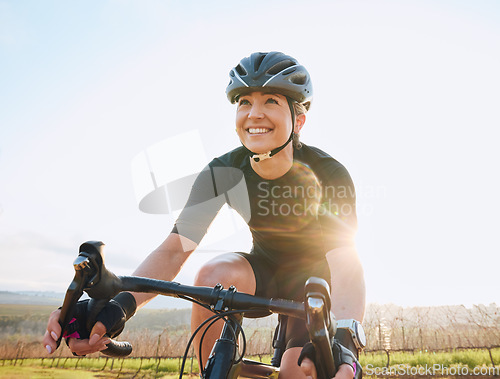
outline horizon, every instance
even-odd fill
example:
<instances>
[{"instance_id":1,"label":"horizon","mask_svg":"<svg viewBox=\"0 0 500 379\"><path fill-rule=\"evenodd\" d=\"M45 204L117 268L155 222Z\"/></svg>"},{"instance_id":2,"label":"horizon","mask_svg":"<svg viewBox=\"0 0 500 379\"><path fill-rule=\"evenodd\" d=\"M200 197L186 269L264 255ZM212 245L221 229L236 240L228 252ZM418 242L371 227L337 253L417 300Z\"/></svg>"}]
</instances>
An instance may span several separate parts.
<instances>
[{"instance_id":1,"label":"horizon","mask_svg":"<svg viewBox=\"0 0 500 379\"><path fill-rule=\"evenodd\" d=\"M16 304L23 305L41 305L54 306L61 305L64 298L65 292L43 291L8 291L0 290L0 305L12 305ZM495 302L492 302L488 304L479 303L475 304L450 304L428 305L401 305L392 303L366 302L366 308L379 306L384 307L396 307L406 309L450 307L464 307L471 310L478 307L499 307L500 305ZM191 302L173 297L163 296L160 295L140 309L154 309L158 310L163 309L167 310L180 309L190 309L192 304ZM42 297L53 300L45 303L34 303L26 302L30 299L19 299L18 302L7 302L1 295L10 294L25 296L30 298L34 297L38 299ZM82 298L88 298L85 293ZM54 300L60 300L60 303Z\"/></svg>"}]
</instances>

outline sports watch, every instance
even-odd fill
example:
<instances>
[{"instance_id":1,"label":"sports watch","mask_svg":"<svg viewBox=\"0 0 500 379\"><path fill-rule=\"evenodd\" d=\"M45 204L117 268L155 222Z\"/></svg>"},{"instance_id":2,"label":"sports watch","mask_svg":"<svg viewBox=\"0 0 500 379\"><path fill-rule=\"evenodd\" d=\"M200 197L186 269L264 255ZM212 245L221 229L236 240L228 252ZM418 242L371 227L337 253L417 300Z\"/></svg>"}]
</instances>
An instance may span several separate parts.
<instances>
[{"instance_id":1,"label":"sports watch","mask_svg":"<svg viewBox=\"0 0 500 379\"><path fill-rule=\"evenodd\" d=\"M347 330L350 334L355 345L358 350L362 350L366 345L366 336L363 328L360 322L354 319L345 319L341 320L337 320L337 329L343 329Z\"/></svg>"}]
</instances>

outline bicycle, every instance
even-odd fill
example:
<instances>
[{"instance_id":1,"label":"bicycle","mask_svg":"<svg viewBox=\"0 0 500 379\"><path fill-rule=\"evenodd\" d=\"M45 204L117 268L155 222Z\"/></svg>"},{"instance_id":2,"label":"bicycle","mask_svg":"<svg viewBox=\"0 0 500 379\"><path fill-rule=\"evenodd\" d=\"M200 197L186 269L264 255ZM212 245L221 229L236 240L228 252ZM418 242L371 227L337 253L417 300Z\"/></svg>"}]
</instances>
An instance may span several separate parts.
<instances>
[{"instance_id":1,"label":"bicycle","mask_svg":"<svg viewBox=\"0 0 500 379\"><path fill-rule=\"evenodd\" d=\"M305 283L305 301L301 302L279 299L268 299L237 292L233 286L226 290L219 284L214 287L200 287L183 285L179 283L132 276L117 276L104 267L103 242L89 241L80 246L78 256L74 262L75 275L66 293L59 318L62 332L57 342L58 347L73 315L76 304L85 290L89 297L87 323L88 331L94 325L96 317L109 300L122 291L144 292L179 297L196 303L213 311L214 315L203 322L193 334L185 351L179 378L181 378L189 349L194 337L205 325L209 327L219 319L226 320L220 337L215 343L204 370L200 361L201 376L208 379L239 378L278 378L281 359L284 352L287 316L305 319L311 340L316 350L318 358L316 364L319 379L332 378L336 371L331 348L331 340L335 334L336 326L330 310L330 295L328 283L322 279L312 277ZM274 353L270 365L244 358L246 341L240 322L236 319L235 314L254 314L259 313L256 317L264 317L272 313L280 314L273 342ZM103 354L110 356L125 357L133 351L130 343L111 340ZM242 336L242 350L238 357L238 335Z\"/></svg>"}]
</instances>

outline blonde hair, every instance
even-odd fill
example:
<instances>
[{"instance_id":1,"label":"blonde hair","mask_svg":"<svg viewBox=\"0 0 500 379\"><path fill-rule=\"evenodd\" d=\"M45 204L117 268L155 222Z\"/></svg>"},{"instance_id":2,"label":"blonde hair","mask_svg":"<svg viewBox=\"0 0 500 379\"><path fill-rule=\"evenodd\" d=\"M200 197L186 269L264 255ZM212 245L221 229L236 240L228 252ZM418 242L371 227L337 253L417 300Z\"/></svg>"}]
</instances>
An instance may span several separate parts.
<instances>
[{"instance_id":1,"label":"blonde hair","mask_svg":"<svg viewBox=\"0 0 500 379\"><path fill-rule=\"evenodd\" d=\"M299 115L304 114L307 112L308 108L303 104L294 101L293 104L295 115L296 118ZM302 144L300 141L300 136L299 134L294 132L293 135L292 144L293 142L293 147L297 150L302 148Z\"/></svg>"}]
</instances>

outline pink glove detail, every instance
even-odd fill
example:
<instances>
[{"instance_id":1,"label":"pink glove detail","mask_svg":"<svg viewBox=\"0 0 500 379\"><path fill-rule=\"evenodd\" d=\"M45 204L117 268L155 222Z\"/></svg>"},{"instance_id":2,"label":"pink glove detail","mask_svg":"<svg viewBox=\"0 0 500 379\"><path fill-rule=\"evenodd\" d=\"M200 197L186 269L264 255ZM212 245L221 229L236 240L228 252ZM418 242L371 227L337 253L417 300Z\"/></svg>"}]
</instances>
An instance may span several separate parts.
<instances>
[{"instance_id":1,"label":"pink glove detail","mask_svg":"<svg viewBox=\"0 0 500 379\"><path fill-rule=\"evenodd\" d=\"M75 331L70 334L68 334L68 331L65 331L63 338L69 339L67 338L80 338L80 334L76 331ZM76 318L73 318L68 324L68 326L75 322L76 320Z\"/></svg>"}]
</instances>

